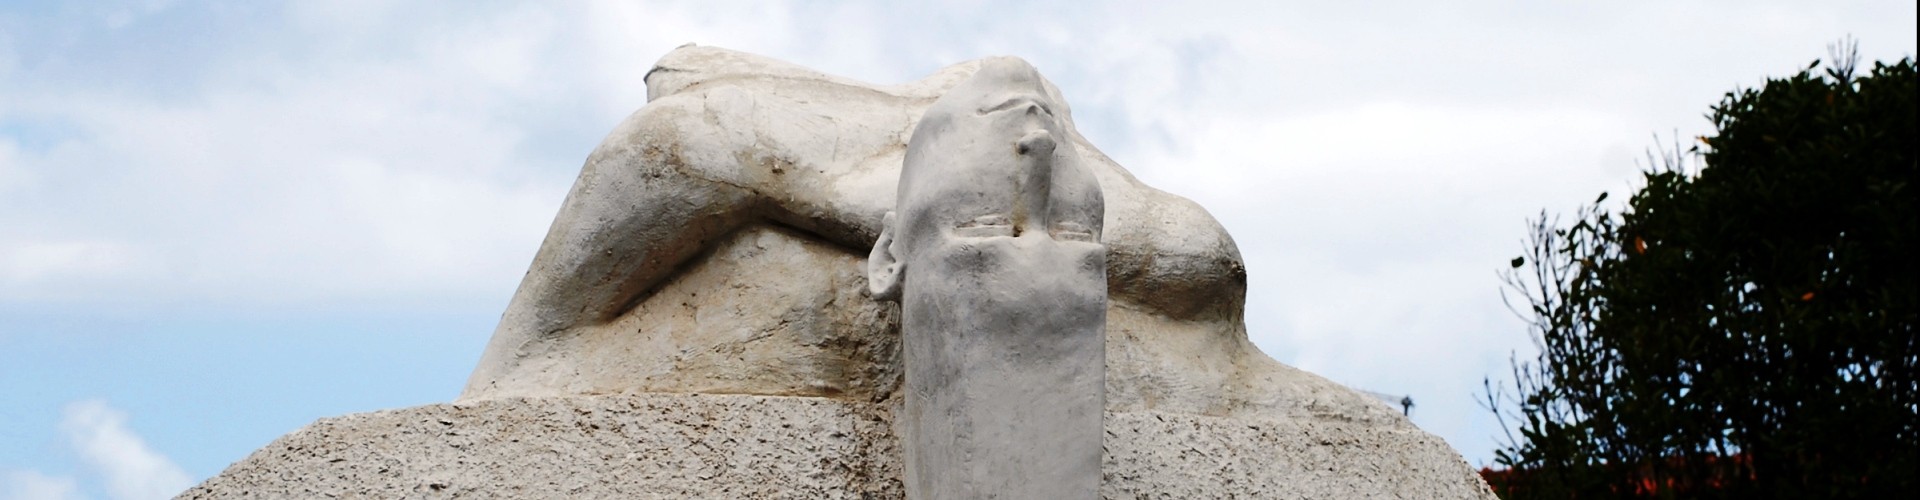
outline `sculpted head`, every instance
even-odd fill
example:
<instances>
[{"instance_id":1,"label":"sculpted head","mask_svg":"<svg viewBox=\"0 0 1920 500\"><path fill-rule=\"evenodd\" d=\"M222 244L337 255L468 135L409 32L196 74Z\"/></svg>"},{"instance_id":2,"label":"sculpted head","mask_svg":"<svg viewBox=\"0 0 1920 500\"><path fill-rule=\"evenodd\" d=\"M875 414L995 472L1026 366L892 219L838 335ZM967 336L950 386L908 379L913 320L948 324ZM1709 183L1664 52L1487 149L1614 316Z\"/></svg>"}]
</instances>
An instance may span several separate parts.
<instances>
[{"instance_id":1,"label":"sculpted head","mask_svg":"<svg viewBox=\"0 0 1920 500\"><path fill-rule=\"evenodd\" d=\"M1100 488L1104 405L1104 339L1107 299L1105 247L1100 243L1104 208L1100 188L1074 149L1063 103L1031 66L1015 58L987 59L975 74L935 102L916 126L905 157L896 203L869 258L869 285L875 298L900 302L904 404L901 420L908 498L1096 498Z\"/></svg>"},{"instance_id":2,"label":"sculpted head","mask_svg":"<svg viewBox=\"0 0 1920 500\"><path fill-rule=\"evenodd\" d=\"M1032 66L1016 57L987 59L975 75L950 91L927 110L912 135L901 174L895 211L886 215L883 232L868 261L872 295L882 300L900 300L904 288L922 279L937 287L947 278L924 267L936 261L1015 243L1020 247L1078 248L1080 253L1099 253L1104 206L1099 186L1072 146L1066 106Z\"/></svg>"}]
</instances>

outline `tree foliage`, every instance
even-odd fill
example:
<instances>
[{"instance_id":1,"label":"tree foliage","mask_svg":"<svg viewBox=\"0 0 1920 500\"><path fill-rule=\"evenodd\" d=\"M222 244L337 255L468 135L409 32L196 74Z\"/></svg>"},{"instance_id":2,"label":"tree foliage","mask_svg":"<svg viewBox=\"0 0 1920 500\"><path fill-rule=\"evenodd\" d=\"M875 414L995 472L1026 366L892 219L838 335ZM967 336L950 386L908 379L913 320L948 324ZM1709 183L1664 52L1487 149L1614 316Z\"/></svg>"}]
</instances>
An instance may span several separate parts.
<instances>
[{"instance_id":1,"label":"tree foliage","mask_svg":"<svg viewBox=\"0 0 1920 500\"><path fill-rule=\"evenodd\" d=\"M1910 57L1857 76L1852 57L1835 57L1819 74L1817 62L1791 77L1769 80L1762 88L1731 91L1708 114L1718 132L1684 152L1677 146L1643 176L1645 184L1617 214L1596 203L1575 213L1569 225L1543 216L1533 223L1528 254L1514 260L1506 281L1520 296L1541 352L1539 358L1514 364L1512 387L1498 390L1488 382L1488 407L1520 432L1497 452L1496 490L1509 498L1720 497L1845 498L1915 491L1920 460L1920 386L1915 379L1920 347L1916 342L1917 228L1915 67Z\"/></svg>"}]
</instances>

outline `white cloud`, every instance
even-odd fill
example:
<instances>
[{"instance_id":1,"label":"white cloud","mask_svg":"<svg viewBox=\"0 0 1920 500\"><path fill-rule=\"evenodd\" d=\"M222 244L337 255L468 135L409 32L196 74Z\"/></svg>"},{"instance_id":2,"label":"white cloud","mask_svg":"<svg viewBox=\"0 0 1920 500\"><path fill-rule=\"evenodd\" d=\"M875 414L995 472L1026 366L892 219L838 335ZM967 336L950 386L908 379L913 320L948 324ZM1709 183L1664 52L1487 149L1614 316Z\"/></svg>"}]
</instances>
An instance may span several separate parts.
<instances>
[{"instance_id":1,"label":"white cloud","mask_svg":"<svg viewBox=\"0 0 1920 500\"><path fill-rule=\"evenodd\" d=\"M66 407L60 427L78 455L104 483L110 498L121 500L169 499L192 485L192 479L177 465L148 446L144 440L126 426L126 414L98 399L72 403Z\"/></svg>"},{"instance_id":2,"label":"white cloud","mask_svg":"<svg viewBox=\"0 0 1920 500\"><path fill-rule=\"evenodd\" d=\"M83 463L86 477L100 481L90 486L106 493L108 498L119 500L142 500L171 498L192 485L192 478L170 459L151 448L144 439L127 426L127 414L100 400L85 400L71 403L65 407L59 428L68 445ZM75 500L87 498L80 482L69 476L45 474L35 469L0 470L0 500Z\"/></svg>"},{"instance_id":3,"label":"white cloud","mask_svg":"<svg viewBox=\"0 0 1920 500\"><path fill-rule=\"evenodd\" d=\"M499 13L501 17L460 29L425 32L409 40L415 58L348 57L339 61L256 60L204 85L190 102L161 101L88 86L33 88L40 93L9 104L26 117L56 116L81 132L40 150L2 149L6 180L32 174L40 189L0 200L0 224L16 228L0 235L0 283L87 283L58 295L27 286L8 298L127 302L170 300L291 304L346 300L364 303L431 295L430 303L505 297L539 240L580 159L527 154L526 138L535 124L515 123L519 109L542 106L541 97L515 93L551 68L528 67L543 33L516 13ZM111 282L83 278L125 268L132 255L153 257ZM567 156L585 156L584 146Z\"/></svg>"},{"instance_id":4,"label":"white cloud","mask_svg":"<svg viewBox=\"0 0 1920 500\"><path fill-rule=\"evenodd\" d=\"M84 498L79 492L77 483L71 477L50 476L31 470L7 470L0 474L0 494L0 500L78 500Z\"/></svg>"},{"instance_id":5,"label":"white cloud","mask_svg":"<svg viewBox=\"0 0 1920 500\"><path fill-rule=\"evenodd\" d=\"M95 284L127 272L134 260L127 248L111 242L65 241L33 241L0 246L0 283L5 285L4 292L0 292L0 300L27 300L74 292L68 285L73 281Z\"/></svg>"}]
</instances>

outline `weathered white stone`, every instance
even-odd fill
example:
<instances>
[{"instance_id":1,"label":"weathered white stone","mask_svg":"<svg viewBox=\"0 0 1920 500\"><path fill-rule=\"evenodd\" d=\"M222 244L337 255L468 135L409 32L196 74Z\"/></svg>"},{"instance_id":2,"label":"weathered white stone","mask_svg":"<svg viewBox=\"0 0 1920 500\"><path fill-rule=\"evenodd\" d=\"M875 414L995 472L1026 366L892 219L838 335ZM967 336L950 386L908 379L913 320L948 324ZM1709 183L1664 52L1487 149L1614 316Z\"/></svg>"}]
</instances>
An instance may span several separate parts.
<instances>
[{"instance_id":1,"label":"weathered white stone","mask_svg":"<svg viewBox=\"0 0 1920 500\"><path fill-rule=\"evenodd\" d=\"M914 130L904 162L895 210L888 212L869 259L870 289L876 297L901 304L905 409L899 421L906 465L906 488L909 499L974 499L978 498L1093 499L1100 493L1105 383L1104 337L1107 297L1105 247L1099 243L1103 221L1101 189L1072 148L1061 148L1068 125L1050 110L1060 107L1033 66L1012 57L985 60L976 73L934 102Z\"/></svg>"},{"instance_id":2,"label":"weathered white stone","mask_svg":"<svg viewBox=\"0 0 1920 500\"><path fill-rule=\"evenodd\" d=\"M712 395L641 394L628 396L513 398L415 407L323 419L274 441L179 498L621 498L902 499L902 451L892 431L895 406L831 398ZM1107 418L1101 494L1105 499L1158 499L1493 498L1476 476L1440 439L1415 429L1333 420L1275 420L1253 417L1229 418L1149 411L1110 413Z\"/></svg>"},{"instance_id":3,"label":"weathered white stone","mask_svg":"<svg viewBox=\"0 0 1920 500\"><path fill-rule=\"evenodd\" d=\"M431 405L322 419L265 446L208 481L183 493L179 498L709 498L767 499L901 498L899 455L883 405L823 398L646 394L633 396L500 399L468 403Z\"/></svg>"}]
</instances>

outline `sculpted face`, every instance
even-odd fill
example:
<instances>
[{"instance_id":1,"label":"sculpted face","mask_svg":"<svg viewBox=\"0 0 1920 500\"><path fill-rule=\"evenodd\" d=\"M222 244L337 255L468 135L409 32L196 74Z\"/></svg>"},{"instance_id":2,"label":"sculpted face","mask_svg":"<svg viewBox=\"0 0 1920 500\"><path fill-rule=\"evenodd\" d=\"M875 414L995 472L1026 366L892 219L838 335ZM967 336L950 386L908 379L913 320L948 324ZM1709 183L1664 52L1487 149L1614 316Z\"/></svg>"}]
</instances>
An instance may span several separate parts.
<instances>
[{"instance_id":1,"label":"sculpted face","mask_svg":"<svg viewBox=\"0 0 1920 500\"><path fill-rule=\"evenodd\" d=\"M1064 108L1032 67L1015 58L988 60L974 77L945 95L924 115L909 145L896 205L868 262L874 297L901 302L906 398L902 428L907 457L909 495L920 498L1091 498L1098 495L1104 398L1104 332L1107 294L1105 251L1100 239L1103 205L1098 183L1082 165L1070 142Z\"/></svg>"},{"instance_id":2,"label":"sculpted face","mask_svg":"<svg viewBox=\"0 0 1920 500\"><path fill-rule=\"evenodd\" d=\"M913 261L940 261L939 255L976 253L982 247L1050 247L1040 251L1098 254L1103 210L1100 188L1069 145L1059 147L1065 138L1064 105L1057 102L1033 68L1017 58L989 59L974 77L954 89L928 110L913 136L902 173L895 212L888 214L883 233L872 254L870 284L877 299L898 301L910 276L922 275ZM921 279L940 280L945 276L935 275Z\"/></svg>"}]
</instances>

